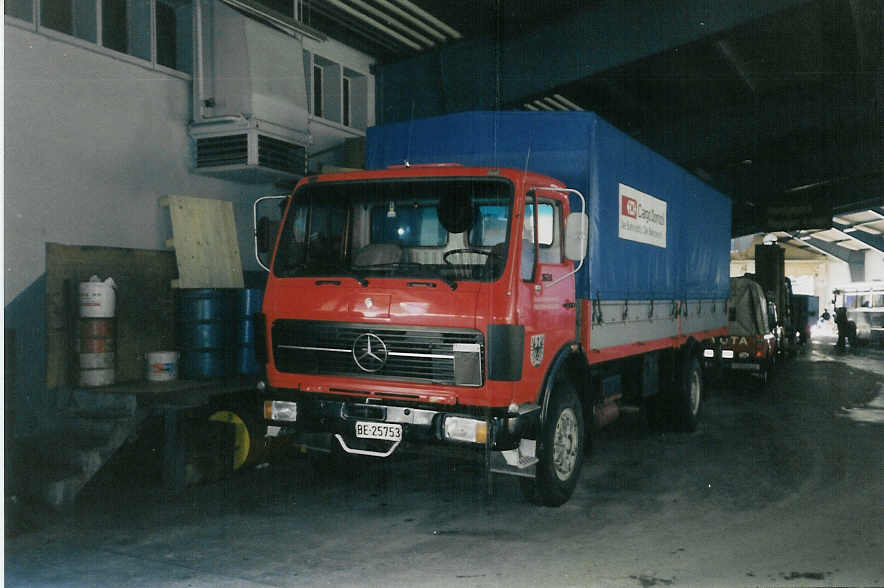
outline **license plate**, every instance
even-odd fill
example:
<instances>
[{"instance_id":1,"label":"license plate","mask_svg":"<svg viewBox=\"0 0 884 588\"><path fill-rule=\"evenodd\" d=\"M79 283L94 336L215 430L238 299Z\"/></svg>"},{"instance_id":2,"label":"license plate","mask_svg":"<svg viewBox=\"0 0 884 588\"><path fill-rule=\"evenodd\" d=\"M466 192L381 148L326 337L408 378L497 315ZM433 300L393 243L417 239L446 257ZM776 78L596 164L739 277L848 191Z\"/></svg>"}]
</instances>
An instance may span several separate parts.
<instances>
[{"instance_id":1,"label":"license plate","mask_svg":"<svg viewBox=\"0 0 884 588\"><path fill-rule=\"evenodd\" d=\"M356 438L374 439L392 441L400 441L402 438L402 424L396 424L369 422L364 422L360 421L356 423Z\"/></svg>"},{"instance_id":2,"label":"license plate","mask_svg":"<svg viewBox=\"0 0 884 588\"><path fill-rule=\"evenodd\" d=\"M750 371L759 371L761 367L757 364L741 363L735 363L728 365L732 369Z\"/></svg>"}]
</instances>

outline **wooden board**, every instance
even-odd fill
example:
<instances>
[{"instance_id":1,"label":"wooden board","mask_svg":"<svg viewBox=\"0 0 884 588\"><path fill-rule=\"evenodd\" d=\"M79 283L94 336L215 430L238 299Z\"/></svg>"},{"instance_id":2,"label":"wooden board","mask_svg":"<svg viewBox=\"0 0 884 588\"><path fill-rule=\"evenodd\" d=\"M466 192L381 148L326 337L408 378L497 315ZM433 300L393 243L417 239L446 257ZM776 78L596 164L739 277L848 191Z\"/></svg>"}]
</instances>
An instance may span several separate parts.
<instances>
[{"instance_id":1,"label":"wooden board","mask_svg":"<svg viewBox=\"0 0 884 588\"><path fill-rule=\"evenodd\" d=\"M144 357L147 352L175 349L174 294L169 282L176 277L175 257L172 252L101 247L72 246L46 243L47 381L48 389L77 386L78 357L76 347L76 323L79 313L78 284L96 274L102 279L112 277L117 285L115 318L116 336L116 378L118 382L145 379Z\"/></svg>"},{"instance_id":2,"label":"wooden board","mask_svg":"<svg viewBox=\"0 0 884 588\"><path fill-rule=\"evenodd\" d=\"M173 236L171 243L175 250L179 277L174 287L185 288L243 288L242 264L239 250L232 202L178 195L171 195L160 200L161 206L168 206L171 216Z\"/></svg>"}]
</instances>

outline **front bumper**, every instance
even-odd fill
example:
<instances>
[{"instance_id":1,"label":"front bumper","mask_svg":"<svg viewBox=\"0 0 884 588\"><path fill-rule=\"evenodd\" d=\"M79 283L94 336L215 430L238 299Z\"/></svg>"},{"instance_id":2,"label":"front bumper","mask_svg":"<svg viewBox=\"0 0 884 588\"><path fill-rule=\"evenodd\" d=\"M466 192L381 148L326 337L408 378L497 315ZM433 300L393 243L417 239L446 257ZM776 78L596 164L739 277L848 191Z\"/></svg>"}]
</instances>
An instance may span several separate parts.
<instances>
[{"instance_id":1,"label":"front bumper","mask_svg":"<svg viewBox=\"0 0 884 588\"><path fill-rule=\"evenodd\" d=\"M480 409L452 411L423 406L402 406L374 402L364 399L343 399L333 396L271 391L265 393L264 414L267 425L280 434L293 435L307 446L313 446L317 438L335 438L345 452L385 457L393 453L401 442L431 444L454 444L481 447L488 445L495 450L508 450L518 446L521 438L534 435L539 409L536 405L485 410ZM382 432L385 439L365 438L366 426ZM319 449L328 449L320 444Z\"/></svg>"}]
</instances>

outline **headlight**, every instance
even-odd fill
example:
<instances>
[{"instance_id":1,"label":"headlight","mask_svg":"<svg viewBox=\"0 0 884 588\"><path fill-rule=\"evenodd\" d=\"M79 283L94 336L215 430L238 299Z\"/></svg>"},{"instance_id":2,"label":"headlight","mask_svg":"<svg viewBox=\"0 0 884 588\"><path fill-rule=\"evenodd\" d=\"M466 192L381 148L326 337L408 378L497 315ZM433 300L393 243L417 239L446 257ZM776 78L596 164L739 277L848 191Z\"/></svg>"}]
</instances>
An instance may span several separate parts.
<instances>
[{"instance_id":1,"label":"headlight","mask_svg":"<svg viewBox=\"0 0 884 588\"><path fill-rule=\"evenodd\" d=\"M714 350L712 349L705 349L702 355L706 358L714 358Z\"/></svg>"},{"instance_id":2,"label":"headlight","mask_svg":"<svg viewBox=\"0 0 884 588\"><path fill-rule=\"evenodd\" d=\"M722 350L722 358L729 359L733 359L734 355L734 354L733 350Z\"/></svg>"},{"instance_id":3,"label":"headlight","mask_svg":"<svg viewBox=\"0 0 884 588\"><path fill-rule=\"evenodd\" d=\"M295 422L297 419L297 403L283 401L269 400L264 402L264 416L265 420Z\"/></svg>"},{"instance_id":4,"label":"headlight","mask_svg":"<svg viewBox=\"0 0 884 588\"><path fill-rule=\"evenodd\" d=\"M469 418L449 416L444 419L443 428L444 437L449 440L476 443L485 443L487 439L488 422Z\"/></svg>"}]
</instances>

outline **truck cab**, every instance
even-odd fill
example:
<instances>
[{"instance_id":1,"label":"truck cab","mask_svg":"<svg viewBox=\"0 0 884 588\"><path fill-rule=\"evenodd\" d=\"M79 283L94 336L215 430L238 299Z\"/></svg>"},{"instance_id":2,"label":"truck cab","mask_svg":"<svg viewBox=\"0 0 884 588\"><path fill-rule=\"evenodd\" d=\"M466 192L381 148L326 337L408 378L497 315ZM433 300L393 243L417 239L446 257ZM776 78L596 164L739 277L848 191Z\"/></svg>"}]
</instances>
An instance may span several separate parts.
<instances>
[{"instance_id":1,"label":"truck cab","mask_svg":"<svg viewBox=\"0 0 884 588\"><path fill-rule=\"evenodd\" d=\"M537 462L535 446L542 409L539 392L559 351L576 345L577 325L573 258L581 262L589 223L581 212L569 219L569 190L552 178L516 170L436 166L395 166L387 170L327 175L302 179L288 200L271 261L261 323L266 326L266 420L275 430L296 435L303 444L314 450L382 457L392 454L402 444L452 444L496 451L502 466L525 470ZM559 434L564 443L555 457L562 494L570 495L579 468L583 444L580 405L568 406Z\"/></svg>"}]
</instances>

